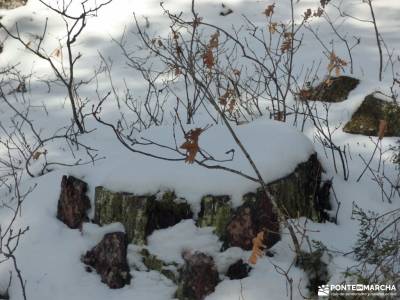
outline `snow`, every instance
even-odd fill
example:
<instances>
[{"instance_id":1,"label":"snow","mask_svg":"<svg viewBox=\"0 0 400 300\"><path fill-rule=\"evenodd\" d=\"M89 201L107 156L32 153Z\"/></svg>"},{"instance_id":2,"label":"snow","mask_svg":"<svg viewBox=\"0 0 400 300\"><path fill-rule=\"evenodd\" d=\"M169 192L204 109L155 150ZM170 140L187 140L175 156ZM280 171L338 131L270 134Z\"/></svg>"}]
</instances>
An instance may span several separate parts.
<instances>
[{"instance_id":1,"label":"snow","mask_svg":"<svg viewBox=\"0 0 400 300\"><path fill-rule=\"evenodd\" d=\"M94 131L81 139L98 150L100 160L91 165L67 167L55 166L53 172L31 179L25 173L21 187L24 191L37 184L24 203L21 216L17 218L16 228L30 228L21 241L17 253L30 300L138 299L163 300L173 299L176 285L155 271L147 272L141 264L137 246L130 244L128 258L133 277L132 284L119 290L111 290L101 283L98 275L86 272L79 257L99 242L105 233L124 230L122 224L112 224L102 227L92 224L85 224L81 231L69 229L55 218L61 179L64 174L74 175L86 181L89 186L88 194L93 206L94 188L101 185L111 190L143 194L171 190L189 202L194 212L198 212L201 197L207 194L231 196L234 206L238 206L242 195L257 188L257 184L242 177L220 170L210 170L194 164L156 160L133 153L120 145L111 131L90 119L87 126ZM376 91L388 94L391 85L390 66L386 66L382 83L377 80L378 55L371 24L348 19L338 27L349 36L356 35L361 37L361 45L354 48L355 74L362 81L345 102L329 104L329 127L335 130L333 136L335 143L350 150L349 164L350 178L345 182L341 173L334 170L331 157L315 139L315 128L308 123L302 128L290 117L285 124L264 117L234 128L260 170L264 181L270 182L290 174L298 164L305 161L316 151L325 171L324 178L331 179L340 205L337 224L306 222L310 238L321 242L336 253L329 262L330 284L340 283L346 267L354 264L353 257L340 254L351 251L358 233L358 224L351 217L353 202L364 209L383 213L398 207L400 199L396 195L392 204L382 201L380 190L369 174L356 181L364 166L358 155L370 158L377 138L346 134L341 130L368 94L373 93L384 100L390 100ZM274 269L274 265L290 270L290 275L293 280L293 299L302 299L300 292L306 295L305 273L291 265L294 256L287 232L283 232L283 239L271 249L275 254L273 258L262 257L248 277L242 280L229 280L223 276L229 265L239 259L246 260L250 254L238 248L230 248L220 253L221 243L210 228L197 228L193 220L185 220L172 227L154 232L149 238L147 247L151 253L168 262L182 263L181 251L203 251L213 257L223 280L206 300L244 299L249 300L269 299L273 300L288 299L286 279ZM90 78L99 63L98 51L113 62L113 73L117 91L124 91L123 79L127 80L140 99L145 91L144 83L121 59L121 50L112 40L120 40L125 28L131 50L139 42L135 39L132 12L136 13L142 25L148 17L150 32L164 36L169 33L168 22L157 1L117 0L100 11L98 17L90 18L76 46L76 53L82 53L82 58L77 64L76 76L80 79ZM0 41L4 41L4 51L0 55L0 68L14 62L23 74L33 74L27 95L33 106L30 117L43 134L49 136L56 130L70 123L70 104L65 99L65 88L55 85L49 93L43 79L52 78L53 74L47 63L29 53L19 44L1 33ZM2 24L10 28L17 22L24 37L29 41L36 34L40 34L47 17L49 30L43 46L49 54L59 46L59 40L65 39L65 30L62 19L35 0L29 0L27 5L10 11L0 10ZM244 21L241 15L246 15L258 26L265 26L264 8L273 1L239 0L227 0L223 2L235 12L225 17L220 17L221 3L216 1L198 0L197 8L204 21L219 25L228 30L242 25ZM235 149L235 159L220 164L255 177L254 172L225 127L219 123L200 135L199 146L218 159L229 158L228 150ZM374 1L380 31L390 49L399 49L398 16L400 12L400 2L388 0ZM305 30L302 49L297 58L301 63L295 66L294 72L304 74L304 69L320 62L319 77L325 76L327 63L319 43ZM175 148L171 120L167 118L165 126L145 130L138 135ZM45 144L49 160L72 163L76 160L62 141ZM322 38L341 57L347 58L345 48L321 19L311 23L323 33ZM344 9L363 19L369 19L369 12L362 0L347 0ZM167 0L164 5L173 12L184 11L184 16L190 17L190 0ZM316 8L320 1L302 0L294 5L298 22L306 8ZM6 288L12 266L8 263L0 263L0 291ZM289 1L278 1L276 5L276 19L289 20ZM387 150L396 144L398 138L385 138L380 142L387 162L393 153ZM112 103L106 103L102 117L107 120L114 120L120 116ZM12 111L0 100L0 122L8 126ZM14 273L10 292L11 300L23 299ZM97 85L93 82L80 92L89 99L97 99L95 91ZM147 146L146 151L169 157L182 158L175 153ZM0 209L0 223L2 227L8 223L11 213L3 204ZM185 125L185 130L208 125L209 121L203 114L193 125ZM42 168L45 158L41 157L29 167L37 175ZM7 190L4 186L0 191L1 203L11 204ZM388 163L386 167L386 176L397 176L396 166ZM185 141L181 132L177 131L176 142L178 146ZM108 81L100 78L99 87L108 91ZM174 82L178 94L183 92L181 82ZM73 13L79 13L79 1L74 1ZM335 216L337 205L332 199L333 209L330 216ZM324 111L324 103L315 103L320 112ZM0 146L0 158L6 155L5 149ZM328 5L328 12L335 15L335 9ZM376 156L372 161L372 166L376 166L379 160ZM289 105L296 104L293 98L288 100ZM23 107L25 103L17 102L16 107ZM27 139L32 140L32 133L27 133ZM344 75L351 75L346 67ZM305 219L296 220L304 225ZM77 156L85 154L77 151ZM257 51L263 50L254 45Z\"/></svg>"},{"instance_id":2,"label":"snow","mask_svg":"<svg viewBox=\"0 0 400 300\"><path fill-rule=\"evenodd\" d=\"M211 227L200 228L196 227L193 220L184 220L179 223L169 228L161 230L158 230L148 237L148 250L164 261L170 263L174 262L179 263L183 263L182 253L187 251L192 252L199 251L208 254L212 254L219 251L221 247L221 243L218 238L218 237L212 234L213 228Z\"/></svg>"},{"instance_id":3,"label":"snow","mask_svg":"<svg viewBox=\"0 0 400 300\"><path fill-rule=\"evenodd\" d=\"M134 153L121 147L115 147L114 141L111 136L109 143L96 145L102 154L113 159L98 162L95 167L97 172L92 172L92 167L86 168L71 168L69 173L89 180L92 186L103 186L114 191L132 192L138 194L157 193L158 191L173 190L178 196L187 200L192 206L194 211L198 211L201 197L210 194L231 196L234 206L241 205L241 196L257 189L258 185L250 180L222 170L207 169L196 164L188 165L183 161L173 162L153 159ZM291 174L298 164L306 161L314 151L312 143L303 135L291 126L274 121L266 120L258 120L258 121L235 128L240 139L260 169L264 180L268 183ZM238 170L255 178L255 173L228 133L225 127L216 125L208 129L200 136L199 143L200 147L210 153L217 159L221 160L230 159L231 155L225 153L231 149L235 150L234 160L222 163L210 163L211 166L217 164ZM144 131L141 136L151 139L163 144L174 147L174 141L170 139L172 128L160 128ZM170 158L183 158L170 151L160 151L151 147L145 147L153 153ZM296 144L296 148L285 147L287 137ZM177 132L177 141L181 144L185 141L182 135ZM102 132L103 137L106 132ZM92 200L94 195L92 191Z\"/></svg>"}]
</instances>

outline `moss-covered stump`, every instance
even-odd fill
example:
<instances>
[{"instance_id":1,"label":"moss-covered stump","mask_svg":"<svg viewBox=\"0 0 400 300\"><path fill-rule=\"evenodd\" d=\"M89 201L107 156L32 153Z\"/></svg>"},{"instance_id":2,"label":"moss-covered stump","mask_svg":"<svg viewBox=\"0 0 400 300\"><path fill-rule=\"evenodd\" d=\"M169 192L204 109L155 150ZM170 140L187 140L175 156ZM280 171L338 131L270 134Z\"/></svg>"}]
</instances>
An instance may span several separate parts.
<instances>
[{"instance_id":1,"label":"moss-covered stump","mask_svg":"<svg viewBox=\"0 0 400 300\"><path fill-rule=\"evenodd\" d=\"M277 216L273 209L270 200L266 198L261 189L257 191L248 193L243 196L243 204L236 209L232 209L229 196L213 196L209 195L202 198L201 203L201 210L199 214L197 224L202 227L205 226L211 226L215 227L215 232L224 243L224 248L235 246L248 250L252 249L252 239L261 231L265 231L265 236L267 236L266 244L269 248L279 240L279 224ZM303 216L317 222L323 221L327 219L327 215L325 211L330 209L329 196L330 184L321 185L321 181L322 167L314 153L306 162L299 164L295 170L289 175L268 184L269 191L274 197L277 203L288 218L296 218Z\"/></svg>"},{"instance_id":2,"label":"moss-covered stump","mask_svg":"<svg viewBox=\"0 0 400 300\"><path fill-rule=\"evenodd\" d=\"M387 122L387 126L385 136L400 136L400 107L394 103L377 98L374 94L371 94L366 97L361 105L353 115L350 121L344 126L343 131L348 133L357 134L361 134L371 136L378 136L379 126L380 120L384 120Z\"/></svg>"},{"instance_id":3,"label":"moss-covered stump","mask_svg":"<svg viewBox=\"0 0 400 300\"><path fill-rule=\"evenodd\" d=\"M95 194L95 214L94 221L101 225L108 224L116 222L120 222L124 225L129 241L141 246L146 243L146 238L155 230L169 227L178 223L183 219L192 218L192 213L188 204L183 199L177 199L174 193L170 192L165 192L159 200L156 195L142 195L140 196L129 193L117 192L113 192L101 187L96 187Z\"/></svg>"},{"instance_id":4,"label":"moss-covered stump","mask_svg":"<svg viewBox=\"0 0 400 300\"><path fill-rule=\"evenodd\" d=\"M330 209L329 200L329 194L325 194L325 198L319 197L320 193L319 193L321 181L322 166L318 160L317 155L315 154L310 156L309 160L298 165L294 172L285 177L268 184L269 192L274 196L277 203L289 218L296 218L303 216L317 222L324 221L324 209Z\"/></svg>"},{"instance_id":5,"label":"moss-covered stump","mask_svg":"<svg viewBox=\"0 0 400 300\"><path fill-rule=\"evenodd\" d=\"M207 195L201 199L201 209L198 218L197 225L201 227L211 226L215 227L215 234L222 238L224 237L227 225L232 216L233 212L229 196L217 196Z\"/></svg>"},{"instance_id":6,"label":"moss-covered stump","mask_svg":"<svg viewBox=\"0 0 400 300\"><path fill-rule=\"evenodd\" d=\"M26 5L27 1L28 0L0 0L0 9L13 9L22 6Z\"/></svg>"},{"instance_id":7,"label":"moss-covered stump","mask_svg":"<svg viewBox=\"0 0 400 300\"><path fill-rule=\"evenodd\" d=\"M314 87L310 87L309 89L303 90L299 93L300 100L310 100L314 101L335 102L339 102L343 101L347 99L350 92L356 88L360 81L358 79L346 76L341 76L337 77L331 77L323 81Z\"/></svg>"}]
</instances>

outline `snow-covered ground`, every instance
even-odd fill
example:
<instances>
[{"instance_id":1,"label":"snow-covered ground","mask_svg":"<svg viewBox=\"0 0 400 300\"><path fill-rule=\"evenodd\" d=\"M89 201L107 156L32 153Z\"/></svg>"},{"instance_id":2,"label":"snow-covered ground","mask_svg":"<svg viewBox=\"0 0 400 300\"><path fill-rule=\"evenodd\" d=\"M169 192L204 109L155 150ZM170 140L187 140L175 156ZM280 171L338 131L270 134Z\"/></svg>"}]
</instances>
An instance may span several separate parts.
<instances>
[{"instance_id":1,"label":"snow-covered ground","mask_svg":"<svg viewBox=\"0 0 400 300\"><path fill-rule=\"evenodd\" d=\"M29 299L37 300L173 299L176 286L169 280L157 272L132 271L133 279L131 285L118 290L110 290L95 273L87 273L80 259L81 255L99 242L104 234L120 228L120 223L102 227L92 224L85 224L81 231L70 229L55 218L62 175L67 174L81 178L89 184L89 197L93 201L95 187L101 185L115 191L123 191L141 194L171 189L189 202L195 212L199 211L200 197L207 194L231 195L234 205L238 206L242 195L257 188L256 183L231 173L187 164L177 154L164 148L144 146L140 149L162 156L181 159L177 161L158 160L130 152L119 143L111 129L100 124L90 117L86 121L87 130L94 130L80 138L82 142L97 150L99 160L92 164L73 166L55 165L52 172L32 178L23 172L21 186L23 191L37 185L24 201L21 214L14 225L18 229L29 225L29 231L24 235L16 252ZM344 133L341 129L359 106L366 95L378 90L387 94L392 83L390 66L385 66L383 82L377 80L379 60L372 24L349 18L338 18L335 7L328 5L327 10L341 32L360 37L361 44L353 49L354 75L362 81L344 102L331 104L329 112L330 129L338 128L333 135L334 142L349 149L349 180L344 180L340 169L336 174L330 155L315 138L316 130L309 121L303 128L290 117L286 123L269 120L268 115L249 123L234 128L256 163L265 181L270 182L289 174L315 151L324 168L324 179L332 179L336 198L341 202L336 224L307 222L309 238L321 242L334 253L329 263L330 284L341 283L345 269L355 263L351 255L342 256L353 248L358 232L358 223L351 218L353 203L364 209L382 214L400 206L399 197L394 196L391 203L382 200L381 190L368 173L356 182L365 166L359 156L369 159L373 152L377 138ZM165 36L170 33L168 20L160 8L159 1L115 0L99 11L98 16L89 19L73 51L83 54L76 66L76 78L84 80L92 77L100 62L100 54L112 63L113 82L117 92L123 92L126 83L141 100L147 91L143 81L127 64L116 41L126 38L131 50L140 43L135 34L133 11L142 26L148 26L149 33ZM60 128L70 124L71 109L63 86L52 83L50 93L45 80L53 78L53 73L47 62L30 53L19 43L0 32L0 42L4 40L4 49L0 56L0 69L11 64L24 75L30 74L25 102L9 97L17 109L30 104L30 119L43 136L50 136ZM224 278L207 300L249 299L288 299L286 279L273 267L289 268L294 256L290 239L284 231L282 240L273 247L274 256L261 258L247 278L239 281ZM213 256L221 273L239 258L247 259L250 253L234 247L220 253L220 243L212 228L198 228L192 220L186 220L170 228L153 232L148 241L148 250L166 261L182 263L180 252L187 249L200 250ZM65 27L61 18L38 1L29 0L27 5L10 11L0 11L2 25L15 31L16 22L25 41L35 43L34 34L40 35L47 19L47 34L42 46L49 54L59 47L65 37ZM197 0L196 9L205 22L215 24L229 31L245 23L244 15L257 26L266 26L264 10L273 1L245 0L227 0L223 2L234 12L224 17L219 14L222 8L220 1ZM219 124L210 127L200 136L201 146L219 160L229 158L234 148L234 160L222 164L255 177L252 169L225 127ZM373 1L379 29L390 51L400 49L399 28L400 2L391 0ZM326 75L327 60L320 44L305 28L302 46L297 55L294 73L321 61L320 77ZM171 94L167 100L165 126L153 127L142 132L140 136L174 148L173 129L170 116L176 97ZM73 156L64 141L60 140L43 145L49 161L73 164L78 158L89 159L84 151L76 151ZM321 33L322 40L333 48L338 56L346 58L346 50L327 24L320 19L314 19L309 24ZM79 96L88 99L87 112L98 103L96 89L102 92L110 90L109 78L102 76L87 85L83 85ZM293 280L293 299L300 299L307 294L305 275L300 268L290 267L290 275ZM394 152L384 151L397 144L398 138L385 137L381 142L387 177L397 178L396 166L389 161ZM369 7L360 0L347 0L344 9L360 19L370 19ZM0 225L5 227L12 215L6 204L11 203L7 187L0 185ZM184 12L183 17L191 16L191 0L165 0L164 6L172 12ZM317 0L295 0L295 15L299 22L307 8L317 9L321 2ZM290 0L276 1L276 19L288 21L290 14ZM9 262L0 263L0 291L6 288L13 265ZM9 129L12 110L0 99L0 123ZM101 114L105 120L116 120L120 115L114 103L106 103ZM14 273L9 292L12 300L22 299L19 284ZM29 171L35 175L39 174L45 158L41 156L30 163ZM136 247L132 245L128 249L128 260L133 267L139 259ZM187 130L208 125L207 114L203 114L193 125L186 125ZM80 1L73 0L71 11L75 15L80 13ZM181 132L176 132L175 138L179 146L185 140ZM7 155L6 149L0 144L0 160ZM332 217L336 214L337 205L332 195ZM28 127L26 134L28 142L35 139ZM371 165L377 166L379 157L374 156ZM323 103L316 103L317 109L323 112ZM294 97L288 97L289 106L295 103ZM349 69L344 67L343 74L349 75ZM7 138L2 130L0 140ZM138 56L144 54L136 49ZM177 83L177 94L181 92Z\"/></svg>"}]
</instances>

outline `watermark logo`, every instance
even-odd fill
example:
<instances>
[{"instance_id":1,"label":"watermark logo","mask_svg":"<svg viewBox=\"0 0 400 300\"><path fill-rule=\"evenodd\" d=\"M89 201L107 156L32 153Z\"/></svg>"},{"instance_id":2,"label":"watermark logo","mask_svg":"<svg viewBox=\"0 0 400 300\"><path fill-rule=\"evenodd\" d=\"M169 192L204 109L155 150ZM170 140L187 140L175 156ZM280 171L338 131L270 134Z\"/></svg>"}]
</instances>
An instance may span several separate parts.
<instances>
[{"instance_id":1,"label":"watermark logo","mask_svg":"<svg viewBox=\"0 0 400 300\"><path fill-rule=\"evenodd\" d=\"M330 287L327 285L322 285L318 287L318 296L329 296L330 291Z\"/></svg>"},{"instance_id":2,"label":"watermark logo","mask_svg":"<svg viewBox=\"0 0 400 300\"><path fill-rule=\"evenodd\" d=\"M322 285L318 287L318 291L317 295L321 297L336 296L394 296L398 295L397 290L395 285L371 284L370 285L358 284L340 284L336 285Z\"/></svg>"}]
</instances>

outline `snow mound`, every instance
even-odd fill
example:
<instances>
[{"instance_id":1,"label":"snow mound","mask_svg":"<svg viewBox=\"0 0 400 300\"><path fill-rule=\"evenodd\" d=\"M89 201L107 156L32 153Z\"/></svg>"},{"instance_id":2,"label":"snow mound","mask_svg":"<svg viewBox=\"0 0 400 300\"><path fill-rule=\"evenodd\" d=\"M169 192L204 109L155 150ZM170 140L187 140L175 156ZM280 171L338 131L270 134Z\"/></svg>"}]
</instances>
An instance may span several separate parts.
<instances>
[{"instance_id":1,"label":"snow mound","mask_svg":"<svg viewBox=\"0 0 400 300\"><path fill-rule=\"evenodd\" d=\"M201 197L208 194L217 195L230 195L234 206L241 205L241 196L248 192L256 190L258 186L256 182L224 170L210 169L195 164L188 164L183 161L169 161L156 159L132 152L117 143L116 138L106 135L110 132L101 132L102 136L97 138L98 148L107 158L96 163L95 167L70 168L71 175L82 177L92 186L103 186L108 189L117 192L121 191L139 194L155 193L166 190L174 190L177 196L185 198L192 206L194 210L198 210ZM239 138L249 153L267 183L284 177L293 172L298 164L307 161L314 150L313 146L310 140L294 128L281 122L262 119L254 122L234 128ZM199 136L199 147L220 161L229 159L234 151L234 156L232 160L221 162L206 162L210 165L218 165L236 170L255 178L257 178L249 163L231 136L226 127L218 125L208 129ZM172 127L159 127L144 132L140 137L174 148L181 145L185 140L181 134L176 133L176 146L172 133ZM139 150L170 158L185 159L173 151L153 146L142 146Z\"/></svg>"}]
</instances>

